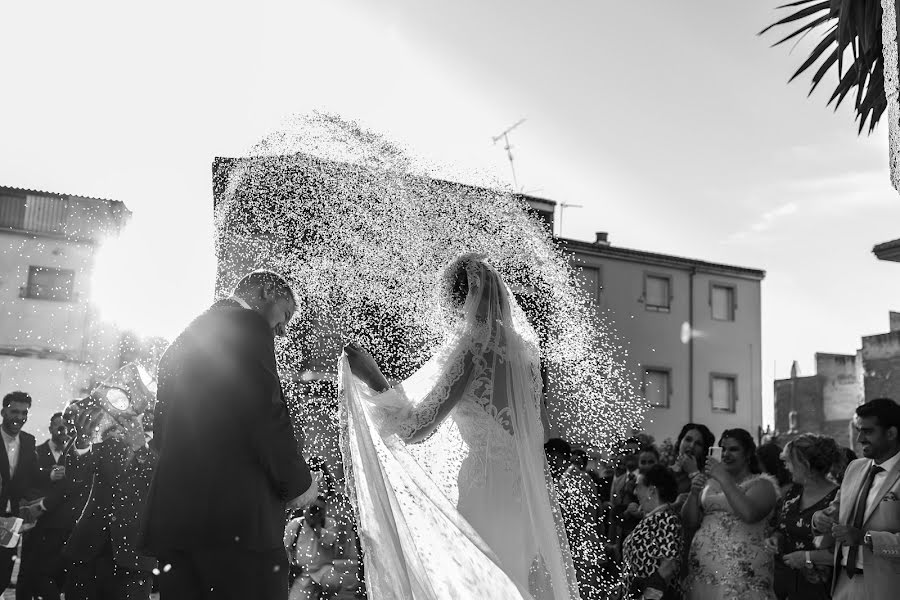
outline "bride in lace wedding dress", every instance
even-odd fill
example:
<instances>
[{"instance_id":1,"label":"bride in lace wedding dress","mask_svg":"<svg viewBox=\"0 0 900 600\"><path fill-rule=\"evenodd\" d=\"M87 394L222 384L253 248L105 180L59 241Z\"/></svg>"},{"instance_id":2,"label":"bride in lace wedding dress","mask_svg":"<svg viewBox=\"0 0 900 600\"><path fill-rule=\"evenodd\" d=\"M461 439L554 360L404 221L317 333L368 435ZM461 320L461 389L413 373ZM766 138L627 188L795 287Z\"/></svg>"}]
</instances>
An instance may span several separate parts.
<instances>
[{"instance_id":1,"label":"bride in lace wedding dress","mask_svg":"<svg viewBox=\"0 0 900 600\"><path fill-rule=\"evenodd\" d=\"M352 344L346 348L340 364L341 410L341 441L349 490L357 513L369 599L429 600L456 598L487 600L578 600L577 585L559 510L547 473L543 450L544 434L540 416L541 382L537 339L518 304L496 271L479 256L468 254L457 258L443 271L443 293L452 314L452 328L432 358L408 379L391 387L370 355Z\"/></svg>"}]
</instances>

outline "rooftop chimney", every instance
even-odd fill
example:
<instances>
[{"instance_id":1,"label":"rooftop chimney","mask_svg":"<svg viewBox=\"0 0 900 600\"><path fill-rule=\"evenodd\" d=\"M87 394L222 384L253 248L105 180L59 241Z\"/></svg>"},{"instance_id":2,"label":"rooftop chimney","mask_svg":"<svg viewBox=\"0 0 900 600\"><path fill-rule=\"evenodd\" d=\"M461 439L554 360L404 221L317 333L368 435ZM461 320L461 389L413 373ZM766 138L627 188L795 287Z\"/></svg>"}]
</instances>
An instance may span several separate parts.
<instances>
[{"instance_id":1,"label":"rooftop chimney","mask_svg":"<svg viewBox=\"0 0 900 600\"><path fill-rule=\"evenodd\" d=\"M900 312L890 311L889 315L890 323L890 332L900 331Z\"/></svg>"},{"instance_id":2,"label":"rooftop chimney","mask_svg":"<svg viewBox=\"0 0 900 600\"><path fill-rule=\"evenodd\" d=\"M611 245L608 239L608 232L596 232L595 244L605 246Z\"/></svg>"}]
</instances>

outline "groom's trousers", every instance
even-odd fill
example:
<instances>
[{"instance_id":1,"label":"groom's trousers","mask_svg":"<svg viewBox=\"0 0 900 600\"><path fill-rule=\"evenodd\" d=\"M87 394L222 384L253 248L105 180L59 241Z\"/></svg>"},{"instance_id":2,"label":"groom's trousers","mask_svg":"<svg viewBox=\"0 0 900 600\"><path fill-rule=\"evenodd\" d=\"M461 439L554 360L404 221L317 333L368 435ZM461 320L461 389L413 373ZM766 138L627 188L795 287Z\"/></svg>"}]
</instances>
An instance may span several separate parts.
<instances>
[{"instance_id":1,"label":"groom's trousers","mask_svg":"<svg viewBox=\"0 0 900 600\"><path fill-rule=\"evenodd\" d=\"M160 574L159 579L160 600L246 600L250 598L262 600L288 600L289 567L284 549L259 552L233 547L211 547L182 552L176 552L159 557Z\"/></svg>"}]
</instances>

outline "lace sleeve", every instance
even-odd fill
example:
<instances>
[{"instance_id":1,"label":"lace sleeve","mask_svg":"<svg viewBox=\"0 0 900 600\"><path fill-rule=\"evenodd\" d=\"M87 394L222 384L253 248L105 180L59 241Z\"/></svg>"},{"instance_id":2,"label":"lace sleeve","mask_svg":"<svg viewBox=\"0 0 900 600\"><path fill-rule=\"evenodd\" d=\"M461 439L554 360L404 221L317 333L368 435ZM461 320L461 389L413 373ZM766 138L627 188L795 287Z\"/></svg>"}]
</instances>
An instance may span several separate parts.
<instances>
[{"instance_id":1,"label":"lace sleeve","mask_svg":"<svg viewBox=\"0 0 900 600\"><path fill-rule=\"evenodd\" d=\"M506 290L495 273L482 263L470 262L466 266L469 289L463 309L464 317L444 350L433 359L438 366L440 375L433 383L413 384L419 389L400 389L400 393L417 400L408 402L406 410L395 413L393 420L394 431L407 443L419 443L425 441L440 425L454 407L465 397L469 397L484 407L493 406L498 412L508 405L508 388L505 368L499 368L507 354L507 336L505 323L509 321L509 301Z\"/></svg>"},{"instance_id":2,"label":"lace sleeve","mask_svg":"<svg viewBox=\"0 0 900 600\"><path fill-rule=\"evenodd\" d=\"M497 328L493 328L487 344L472 342L461 345L448 361L447 367L432 389L426 394L422 401L402 412L395 414L393 421L394 430L406 443L419 443L428 439L436 430L452 410L464 397L471 396L483 403L490 403L494 382L494 366L498 358L497 343Z\"/></svg>"}]
</instances>

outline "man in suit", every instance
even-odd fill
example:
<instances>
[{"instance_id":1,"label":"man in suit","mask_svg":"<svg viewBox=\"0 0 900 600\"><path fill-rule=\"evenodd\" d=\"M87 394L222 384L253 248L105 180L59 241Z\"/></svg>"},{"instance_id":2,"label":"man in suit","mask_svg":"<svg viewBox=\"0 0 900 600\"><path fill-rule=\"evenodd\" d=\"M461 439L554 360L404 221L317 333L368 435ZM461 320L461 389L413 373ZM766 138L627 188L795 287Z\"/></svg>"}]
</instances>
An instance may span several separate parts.
<instances>
[{"instance_id":1,"label":"man in suit","mask_svg":"<svg viewBox=\"0 0 900 600\"><path fill-rule=\"evenodd\" d=\"M49 427L50 438L36 447L39 468L41 476L40 485L42 495L48 493L54 484L64 479L65 465L63 458L63 453L69 438L68 428L64 420L62 411L52 414Z\"/></svg>"},{"instance_id":2,"label":"man in suit","mask_svg":"<svg viewBox=\"0 0 900 600\"><path fill-rule=\"evenodd\" d=\"M40 502L29 508L30 518L36 521L34 527L23 536L22 556L16 589L16 600L30 600L37 597L46 600L59 599L64 586L67 562L63 555L63 549L87 501L92 481L84 477L79 482L65 472L66 459L71 450L68 444L70 437L75 431L75 420L78 413L77 405L71 403L64 413L55 413L51 419L51 439L37 447L38 460L46 487Z\"/></svg>"},{"instance_id":3,"label":"man in suit","mask_svg":"<svg viewBox=\"0 0 900 600\"><path fill-rule=\"evenodd\" d=\"M857 600L894 597L900 589L900 405L890 399L879 397L857 408L858 443L862 446L864 458L853 461L847 468L839 494L827 509L814 513L813 528L818 533L831 535L835 541L834 573L832 585L833 600Z\"/></svg>"},{"instance_id":4,"label":"man in suit","mask_svg":"<svg viewBox=\"0 0 900 600\"><path fill-rule=\"evenodd\" d=\"M152 573L158 564L155 558L141 554L138 549L139 521L145 502L156 460L156 452L148 447L140 415L117 415L113 420L106 415L102 406L95 405L85 408L78 418L77 434L74 447L67 455L67 470L75 484L91 485L86 505L64 547L64 554L72 563L65 585L65 600L149 600L152 584Z\"/></svg>"},{"instance_id":5,"label":"man in suit","mask_svg":"<svg viewBox=\"0 0 900 600\"><path fill-rule=\"evenodd\" d=\"M274 352L274 337L282 335L295 310L295 298L287 282L274 272L258 271L245 275L229 298L218 302L197 318L176 339L160 360L158 398L154 421L154 445L159 449L159 460L144 516L143 543L148 553L158 557L163 566L160 581L161 600L190 600L195 598L284 600L288 592L288 566L283 540L286 508L302 508L314 502L318 489L299 453L278 377Z\"/></svg>"},{"instance_id":6,"label":"man in suit","mask_svg":"<svg viewBox=\"0 0 900 600\"><path fill-rule=\"evenodd\" d=\"M36 498L40 478L35 447L35 438L30 434L22 431L32 404L32 399L29 394L21 391L15 391L5 395L2 402L2 422L0 432L4 442L0 448L0 477L2 484L0 491L0 513L4 516L19 516L20 505L23 500ZM16 552L16 548L0 548L0 589L5 589L10 583Z\"/></svg>"}]
</instances>

